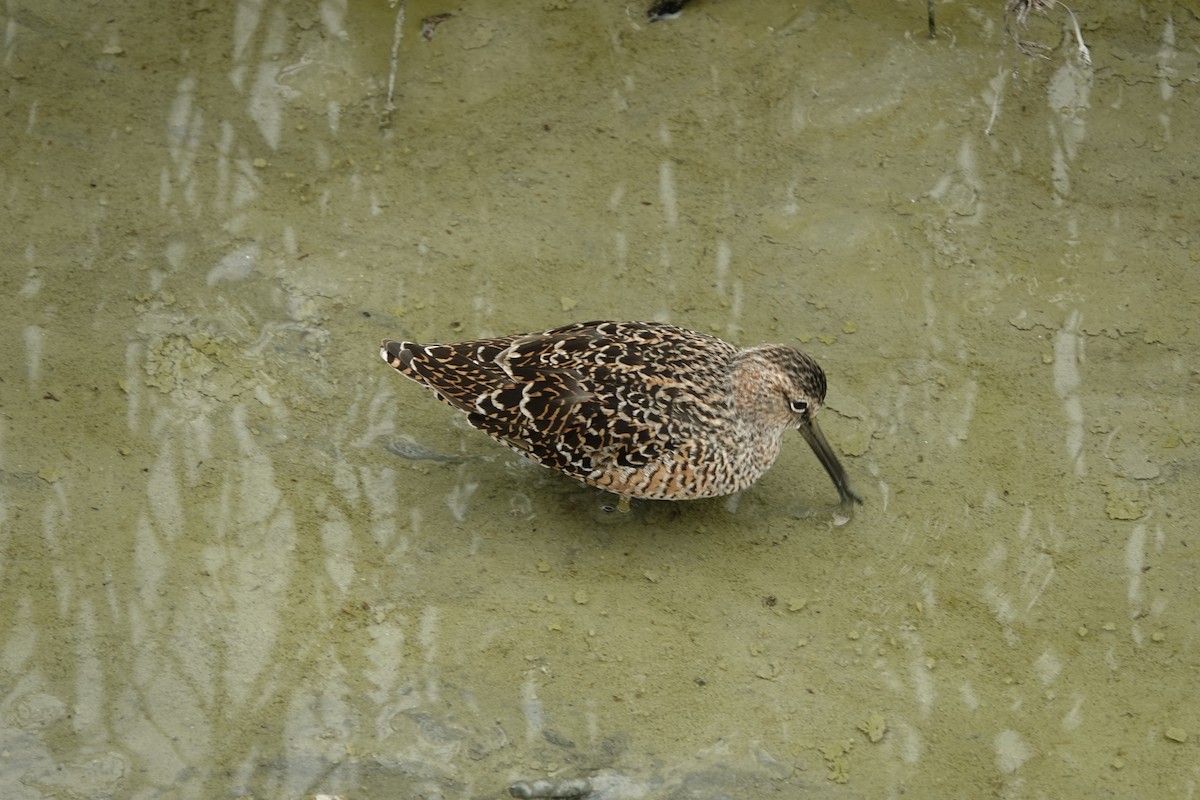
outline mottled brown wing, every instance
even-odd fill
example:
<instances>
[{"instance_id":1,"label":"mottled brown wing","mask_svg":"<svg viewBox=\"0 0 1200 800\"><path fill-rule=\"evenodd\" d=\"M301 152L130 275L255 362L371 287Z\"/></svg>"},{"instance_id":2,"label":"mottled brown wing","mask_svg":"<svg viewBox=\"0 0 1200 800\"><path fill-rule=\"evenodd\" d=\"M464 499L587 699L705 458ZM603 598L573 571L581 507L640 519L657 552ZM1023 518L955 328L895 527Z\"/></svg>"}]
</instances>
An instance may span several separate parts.
<instances>
[{"instance_id":1,"label":"mottled brown wing","mask_svg":"<svg viewBox=\"0 0 1200 800\"><path fill-rule=\"evenodd\" d=\"M522 369L536 370L566 365L576 367L591 365L602 366L653 382L685 376L711 377L708 372L724 370L737 350L730 344L712 336L662 323L595 321L574 324L544 332L510 337L511 345L500 357L503 366L513 374ZM696 370L706 371L702 376Z\"/></svg>"},{"instance_id":2,"label":"mottled brown wing","mask_svg":"<svg viewBox=\"0 0 1200 800\"><path fill-rule=\"evenodd\" d=\"M385 359L402 374L433 389L441 400L467 413L470 424L542 464L581 477L614 467L641 467L669 455L674 444L688 440L715 417L727 415L728 362L737 350L719 339L672 326L655 323L593 322L579 323L544 332L452 344L384 343Z\"/></svg>"}]
</instances>

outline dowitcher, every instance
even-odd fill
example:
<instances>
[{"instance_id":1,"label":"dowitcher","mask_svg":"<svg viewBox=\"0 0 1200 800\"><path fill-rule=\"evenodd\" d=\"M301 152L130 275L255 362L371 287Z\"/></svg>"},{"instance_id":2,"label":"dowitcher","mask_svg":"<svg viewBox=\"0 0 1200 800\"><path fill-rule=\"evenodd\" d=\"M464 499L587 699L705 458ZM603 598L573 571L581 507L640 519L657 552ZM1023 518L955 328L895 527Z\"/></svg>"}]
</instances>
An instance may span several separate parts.
<instances>
[{"instance_id":1,"label":"dowitcher","mask_svg":"<svg viewBox=\"0 0 1200 800\"><path fill-rule=\"evenodd\" d=\"M382 341L381 357L400 373L432 390L440 400L466 413L470 424L530 459L619 496L624 508L630 498L681 500L722 496L743 490L762 476L777 458L785 430L798 428L839 491L842 511L862 502L814 418L826 396L826 377L815 360L791 346L771 344L742 349L713 336L661 323L599 321L574 324L547 331L446 344Z\"/></svg>"}]
</instances>

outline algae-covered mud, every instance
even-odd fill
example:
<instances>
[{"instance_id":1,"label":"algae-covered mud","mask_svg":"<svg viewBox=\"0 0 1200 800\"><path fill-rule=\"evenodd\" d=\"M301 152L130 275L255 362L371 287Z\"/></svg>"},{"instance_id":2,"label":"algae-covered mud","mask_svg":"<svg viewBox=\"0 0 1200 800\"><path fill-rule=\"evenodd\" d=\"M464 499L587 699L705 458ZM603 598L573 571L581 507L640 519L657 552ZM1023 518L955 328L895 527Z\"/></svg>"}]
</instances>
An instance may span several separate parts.
<instances>
[{"instance_id":1,"label":"algae-covered mud","mask_svg":"<svg viewBox=\"0 0 1200 800\"><path fill-rule=\"evenodd\" d=\"M1200 19L1186 3L1070 4L1018 3L1007 19L1000 0L935 3L937 38L929 39L926 3L693 1L678 18L650 23L646 3L305 1L13 3L4 8L0 276L0 786L6 797L592 797L1191 797L1196 789L1198 596L1200 202ZM811 354L829 378L820 424L864 503L842 527L829 513L831 482L799 434L788 433L777 463L749 489L723 499L637 502L613 514L612 498L508 452L379 360L380 340L462 341L601 319L665 321L744 346L778 342Z\"/></svg>"}]
</instances>

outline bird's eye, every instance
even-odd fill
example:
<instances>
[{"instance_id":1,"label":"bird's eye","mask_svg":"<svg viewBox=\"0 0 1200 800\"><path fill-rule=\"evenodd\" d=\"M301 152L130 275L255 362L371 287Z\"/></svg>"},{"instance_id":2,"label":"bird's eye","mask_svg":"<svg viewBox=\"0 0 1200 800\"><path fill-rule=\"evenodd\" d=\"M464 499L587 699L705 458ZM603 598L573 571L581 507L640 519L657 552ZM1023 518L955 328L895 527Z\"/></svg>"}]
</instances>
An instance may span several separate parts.
<instances>
[{"instance_id":1,"label":"bird's eye","mask_svg":"<svg viewBox=\"0 0 1200 800\"><path fill-rule=\"evenodd\" d=\"M809 406L808 401L803 399L795 399L790 401L790 406L792 411L798 414L806 414Z\"/></svg>"}]
</instances>

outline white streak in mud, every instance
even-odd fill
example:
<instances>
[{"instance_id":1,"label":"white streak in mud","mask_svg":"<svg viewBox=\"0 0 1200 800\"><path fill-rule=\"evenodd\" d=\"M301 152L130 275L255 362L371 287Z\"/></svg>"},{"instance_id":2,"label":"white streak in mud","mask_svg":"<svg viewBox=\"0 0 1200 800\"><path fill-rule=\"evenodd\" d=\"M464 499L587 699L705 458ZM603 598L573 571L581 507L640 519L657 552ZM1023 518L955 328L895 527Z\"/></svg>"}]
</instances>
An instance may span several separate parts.
<instances>
[{"instance_id":1,"label":"white streak in mud","mask_svg":"<svg viewBox=\"0 0 1200 800\"><path fill-rule=\"evenodd\" d=\"M610 211L617 211L624 199L625 189L623 184L617 184L610 194L608 202L608 207Z\"/></svg>"},{"instance_id":2,"label":"white streak in mud","mask_svg":"<svg viewBox=\"0 0 1200 800\"><path fill-rule=\"evenodd\" d=\"M1041 551L1040 547L1030 547L1030 539L1033 532L1033 509L1027 506L1024 510L1018 528L1019 539L1025 543L1019 555L1020 561L1019 571L1023 578L1021 590L1023 594L1029 598L1024 610L1027 613L1033 609L1054 577L1056 572L1050 554Z\"/></svg>"},{"instance_id":3,"label":"white streak in mud","mask_svg":"<svg viewBox=\"0 0 1200 800\"><path fill-rule=\"evenodd\" d=\"M998 768L1002 773L1009 774L1015 773L1033 754L1029 746L1020 735L1011 729L1007 729L996 736L994 742L996 753L996 763Z\"/></svg>"},{"instance_id":4,"label":"white streak in mud","mask_svg":"<svg viewBox=\"0 0 1200 800\"><path fill-rule=\"evenodd\" d=\"M160 177L160 204L164 209L171 206L173 193L180 190L184 206L189 209L194 208L197 201L198 183L194 168L203 134L203 115L194 102L195 78L188 76L179 82L166 121L167 142L170 165L164 165Z\"/></svg>"},{"instance_id":5,"label":"white streak in mud","mask_svg":"<svg viewBox=\"0 0 1200 800\"><path fill-rule=\"evenodd\" d=\"M933 674L928 665L921 637L916 632L906 632L905 637L908 647L909 657L909 672L912 684L914 698L921 709L922 714L928 716L933 709L937 696L937 691L934 683Z\"/></svg>"},{"instance_id":6,"label":"white streak in mud","mask_svg":"<svg viewBox=\"0 0 1200 800\"><path fill-rule=\"evenodd\" d=\"M335 135L338 133L340 124L341 108L340 104L336 100L331 100L327 103L326 112L328 125L331 133Z\"/></svg>"},{"instance_id":7,"label":"white streak in mud","mask_svg":"<svg viewBox=\"0 0 1200 800\"><path fill-rule=\"evenodd\" d=\"M92 601L86 597L80 599L70 637L74 645L74 678L75 692L72 705L71 726L78 735L93 738L100 738L107 729L107 705L111 700L106 693L110 683L104 680L104 665L109 657L105 649L105 638L100 633L100 627ZM114 755L115 763L126 766L120 757ZM102 755L100 764L108 760Z\"/></svg>"},{"instance_id":8,"label":"white streak in mud","mask_svg":"<svg viewBox=\"0 0 1200 800\"><path fill-rule=\"evenodd\" d=\"M1081 725L1083 721L1082 714L1084 699L1083 695L1075 694L1072 706L1063 717L1061 723L1063 729L1068 732L1076 731Z\"/></svg>"},{"instance_id":9,"label":"white streak in mud","mask_svg":"<svg viewBox=\"0 0 1200 800\"><path fill-rule=\"evenodd\" d=\"M255 79L250 89L246 111L255 122L262 137L271 150L278 149L282 128L283 116L286 100L299 96L299 92L280 83L278 79L282 67L276 60L286 53L287 20L282 10L276 8L271 14L267 27L266 36L259 54L260 62L257 66Z\"/></svg>"},{"instance_id":10,"label":"white streak in mud","mask_svg":"<svg viewBox=\"0 0 1200 800\"><path fill-rule=\"evenodd\" d=\"M730 269L732 253L730 245L724 239L718 240L717 247L715 265L715 286L717 294L723 296L725 292L725 282Z\"/></svg>"},{"instance_id":11,"label":"white streak in mud","mask_svg":"<svg viewBox=\"0 0 1200 800\"><path fill-rule=\"evenodd\" d=\"M736 322L741 318L742 314L744 297L743 285L741 281L735 280L732 284L731 291L729 316L731 321L725 326L730 336L736 336L740 331L740 327Z\"/></svg>"},{"instance_id":12,"label":"white streak in mud","mask_svg":"<svg viewBox=\"0 0 1200 800\"><path fill-rule=\"evenodd\" d=\"M1067 424L1066 433L1066 450L1076 475L1082 477L1086 471L1082 452L1084 433L1084 411L1078 392L1081 382L1079 366L1084 360L1084 339L1080 331L1080 314L1073 311L1064 326L1056 335L1054 345L1054 389L1062 401Z\"/></svg>"},{"instance_id":13,"label":"white streak in mud","mask_svg":"<svg viewBox=\"0 0 1200 800\"><path fill-rule=\"evenodd\" d=\"M478 488L478 482L459 482L447 495L446 502L455 520L460 523L464 522L470 499Z\"/></svg>"},{"instance_id":14,"label":"white streak in mud","mask_svg":"<svg viewBox=\"0 0 1200 800\"><path fill-rule=\"evenodd\" d=\"M1165 101L1171 100L1174 94L1174 89L1171 83L1171 79L1178 79L1178 71L1170 65L1177 53L1175 29L1172 17L1168 14L1167 21L1163 31L1160 48L1157 54L1158 60L1157 69L1161 97Z\"/></svg>"},{"instance_id":15,"label":"white streak in mud","mask_svg":"<svg viewBox=\"0 0 1200 800\"><path fill-rule=\"evenodd\" d=\"M321 540L325 553L325 566L326 572L343 596L350 592L356 572L353 556L353 531L349 521L340 508L321 497L319 501L320 510L326 518L321 527Z\"/></svg>"},{"instance_id":16,"label":"white streak in mud","mask_svg":"<svg viewBox=\"0 0 1200 800\"><path fill-rule=\"evenodd\" d=\"M960 698L965 708L971 712L975 712L981 707L981 702L972 685L968 682L964 682L960 687Z\"/></svg>"},{"instance_id":17,"label":"white streak in mud","mask_svg":"<svg viewBox=\"0 0 1200 800\"><path fill-rule=\"evenodd\" d=\"M27 377L30 385L36 385L39 379L43 348L44 334L43 330L40 326L30 325L23 330L26 350Z\"/></svg>"},{"instance_id":18,"label":"white streak in mud","mask_svg":"<svg viewBox=\"0 0 1200 800\"><path fill-rule=\"evenodd\" d=\"M984 189L978 166L978 160L974 152L973 137L968 135L963 138L957 157L960 181L957 189L952 190L953 202L952 207L960 222L976 224L980 222L983 216L984 204L980 198Z\"/></svg>"},{"instance_id":19,"label":"white streak in mud","mask_svg":"<svg viewBox=\"0 0 1200 800\"><path fill-rule=\"evenodd\" d=\"M152 467L146 486L148 505L155 532L169 543L177 540L183 532L185 523L182 486L179 477L179 466L174 454L174 444L172 439L163 438L158 457Z\"/></svg>"},{"instance_id":20,"label":"white streak in mud","mask_svg":"<svg viewBox=\"0 0 1200 800\"><path fill-rule=\"evenodd\" d=\"M282 625L281 608L295 565L295 549L298 533L295 517L280 485L270 456L259 444L244 404L235 405L230 414L230 430L238 445L238 458L224 473L228 499L206 521L213 542L211 550L215 562L208 567L214 578L214 590L228 605L228 616L221 633L227 646L223 664L228 696L234 708L258 703L268 683L264 677L273 669L275 648Z\"/></svg>"},{"instance_id":21,"label":"white streak in mud","mask_svg":"<svg viewBox=\"0 0 1200 800\"><path fill-rule=\"evenodd\" d=\"M440 696L440 687L436 664L438 653L438 640L440 616L440 609L435 606L428 606L422 611L418 636L418 640L424 651L424 658L427 670L425 685L425 700L429 703L438 703Z\"/></svg>"},{"instance_id":22,"label":"white streak in mud","mask_svg":"<svg viewBox=\"0 0 1200 800\"><path fill-rule=\"evenodd\" d=\"M965 396L962 400L963 406L961 417L953 432L948 435L947 442L949 447L954 448L967 439L968 432L973 416L977 393L978 385L976 381L968 381L963 388Z\"/></svg>"},{"instance_id":23,"label":"white streak in mud","mask_svg":"<svg viewBox=\"0 0 1200 800\"><path fill-rule=\"evenodd\" d=\"M377 546L388 552L388 557L395 557L407 551L408 543L406 537L399 535L398 515L400 507L399 487L395 470L388 468L377 469L363 467L358 469L355 487L361 489L370 509L370 529L373 540ZM409 528L417 535L420 531L420 510L413 508Z\"/></svg>"},{"instance_id":24,"label":"white streak in mud","mask_svg":"<svg viewBox=\"0 0 1200 800\"><path fill-rule=\"evenodd\" d=\"M26 245L24 254L26 262L30 265L26 275L26 280L19 292L20 298L30 298L36 296L42 288L43 280L37 268L37 249L35 244L31 242Z\"/></svg>"},{"instance_id":25,"label":"white streak in mud","mask_svg":"<svg viewBox=\"0 0 1200 800\"><path fill-rule=\"evenodd\" d=\"M668 159L660 163L659 179L660 197L662 203L666 223L671 226L675 226L678 221L678 211L672 164Z\"/></svg>"},{"instance_id":26,"label":"white streak in mud","mask_svg":"<svg viewBox=\"0 0 1200 800\"><path fill-rule=\"evenodd\" d=\"M207 284L211 286L223 281L233 282L243 280L250 277L258 260L259 250L257 243L251 244L238 248L224 256L207 274Z\"/></svg>"},{"instance_id":27,"label":"white streak in mud","mask_svg":"<svg viewBox=\"0 0 1200 800\"><path fill-rule=\"evenodd\" d=\"M1145 548L1146 528L1143 524L1134 527L1127 542L1125 552L1125 566L1128 579L1127 598L1128 602L1135 612L1139 611L1143 598L1141 588L1141 581L1145 559Z\"/></svg>"},{"instance_id":28,"label":"white streak in mud","mask_svg":"<svg viewBox=\"0 0 1200 800\"><path fill-rule=\"evenodd\" d=\"M397 710L393 702L403 708L418 704L417 693L412 693L406 697L402 692L397 692L396 687L399 682L402 666L407 669L405 662L405 633L399 623L385 622L372 625L367 629L371 640L364 651L370 665L362 673L372 684L365 694L381 708L377 721L377 736L382 739L391 732L390 723Z\"/></svg>"},{"instance_id":29,"label":"white streak in mud","mask_svg":"<svg viewBox=\"0 0 1200 800\"><path fill-rule=\"evenodd\" d=\"M142 365L144 354L144 346L139 342L132 342L126 345L125 372L125 382L121 387L124 391L127 405L126 416L128 426L131 432L137 432L139 424L139 412L141 403L142 373Z\"/></svg>"},{"instance_id":30,"label":"white streak in mud","mask_svg":"<svg viewBox=\"0 0 1200 800\"><path fill-rule=\"evenodd\" d=\"M1070 61L1059 68L1051 78L1047 98L1049 106L1058 115L1049 121L1049 133L1053 147L1051 179L1060 203L1070 193L1070 163L1074 161L1080 145L1086 137L1087 112L1090 108L1090 92L1093 81L1093 73L1090 64Z\"/></svg>"},{"instance_id":31,"label":"white streak in mud","mask_svg":"<svg viewBox=\"0 0 1200 800\"><path fill-rule=\"evenodd\" d=\"M544 727L544 709L538 697L538 686L532 674L525 681L522 686L522 707L527 723L527 740L533 742L539 738Z\"/></svg>"},{"instance_id":32,"label":"white streak in mud","mask_svg":"<svg viewBox=\"0 0 1200 800\"><path fill-rule=\"evenodd\" d=\"M347 0L322 0L319 6L321 21L330 35L339 39L347 39L349 35L345 30L344 23L348 5Z\"/></svg>"},{"instance_id":33,"label":"white streak in mud","mask_svg":"<svg viewBox=\"0 0 1200 800\"><path fill-rule=\"evenodd\" d=\"M261 0L241 0L237 4L234 20L233 49L233 61L240 61L245 57L247 48L258 27L262 9Z\"/></svg>"},{"instance_id":34,"label":"white streak in mud","mask_svg":"<svg viewBox=\"0 0 1200 800\"><path fill-rule=\"evenodd\" d=\"M1052 650L1046 650L1034 661L1034 669L1043 685L1049 687L1056 679L1061 672L1063 667L1062 662Z\"/></svg>"}]
</instances>

